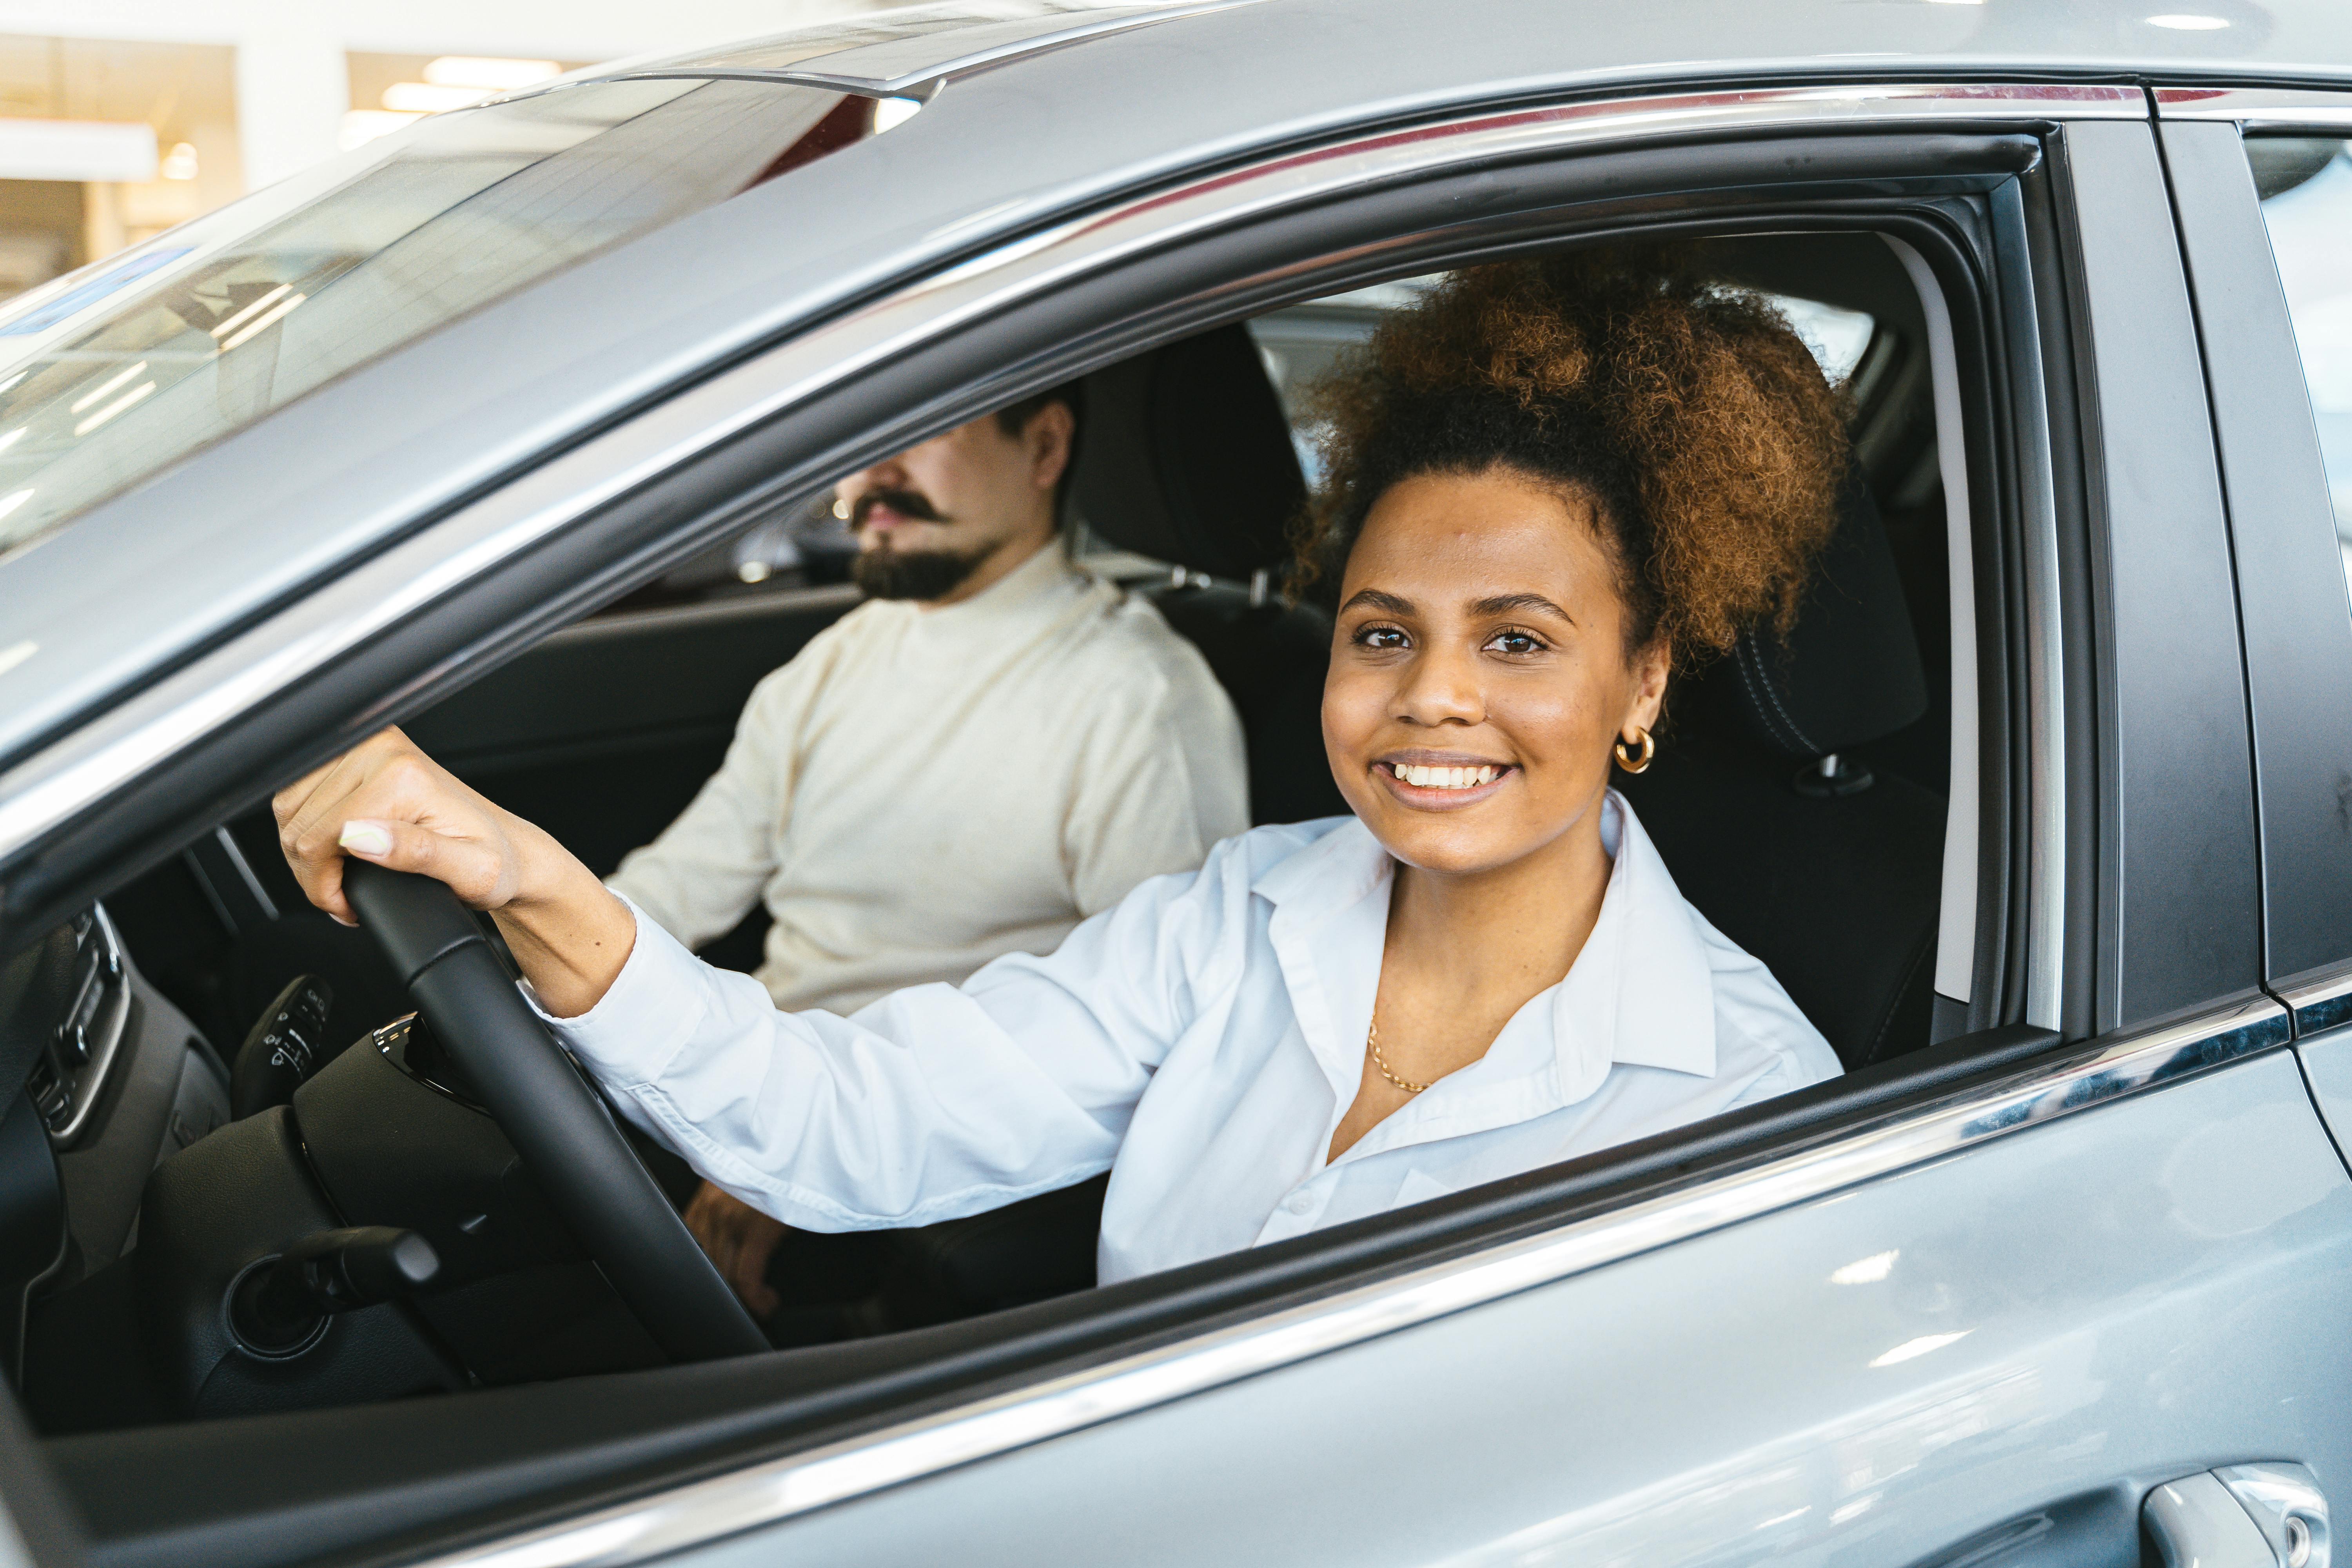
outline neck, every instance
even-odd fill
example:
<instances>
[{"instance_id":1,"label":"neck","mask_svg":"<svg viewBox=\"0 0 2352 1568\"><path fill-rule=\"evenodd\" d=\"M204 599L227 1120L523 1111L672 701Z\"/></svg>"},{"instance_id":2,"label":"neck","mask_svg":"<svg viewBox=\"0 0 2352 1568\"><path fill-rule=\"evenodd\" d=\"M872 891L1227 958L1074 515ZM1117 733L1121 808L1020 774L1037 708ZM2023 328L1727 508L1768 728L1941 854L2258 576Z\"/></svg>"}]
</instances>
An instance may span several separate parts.
<instances>
[{"instance_id":1,"label":"neck","mask_svg":"<svg viewBox=\"0 0 2352 1568\"><path fill-rule=\"evenodd\" d=\"M1055 541L1050 512L1000 543L962 583L944 597L924 604L928 609L965 602L987 591Z\"/></svg>"},{"instance_id":2,"label":"neck","mask_svg":"<svg viewBox=\"0 0 2352 1568\"><path fill-rule=\"evenodd\" d=\"M1597 794L1591 805L1569 830L1547 846L1508 865L1475 872L1450 873L1399 865L1390 907L1383 978L1483 999L1507 1012L1564 978L1597 921L1612 865L1598 832L1601 800Z\"/></svg>"}]
</instances>

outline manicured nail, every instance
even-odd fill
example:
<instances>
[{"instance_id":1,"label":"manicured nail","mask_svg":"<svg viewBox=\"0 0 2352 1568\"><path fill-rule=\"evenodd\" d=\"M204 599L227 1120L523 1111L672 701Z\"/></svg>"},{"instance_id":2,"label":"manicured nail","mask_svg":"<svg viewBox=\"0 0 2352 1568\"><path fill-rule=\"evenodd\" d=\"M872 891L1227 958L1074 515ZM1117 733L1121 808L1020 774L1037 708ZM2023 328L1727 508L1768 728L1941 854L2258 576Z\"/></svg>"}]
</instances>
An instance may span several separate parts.
<instances>
[{"instance_id":1,"label":"manicured nail","mask_svg":"<svg viewBox=\"0 0 2352 1568\"><path fill-rule=\"evenodd\" d=\"M353 820L343 824L339 839L339 846L355 854L374 858L389 855L393 847L392 835L383 824L362 820Z\"/></svg>"}]
</instances>

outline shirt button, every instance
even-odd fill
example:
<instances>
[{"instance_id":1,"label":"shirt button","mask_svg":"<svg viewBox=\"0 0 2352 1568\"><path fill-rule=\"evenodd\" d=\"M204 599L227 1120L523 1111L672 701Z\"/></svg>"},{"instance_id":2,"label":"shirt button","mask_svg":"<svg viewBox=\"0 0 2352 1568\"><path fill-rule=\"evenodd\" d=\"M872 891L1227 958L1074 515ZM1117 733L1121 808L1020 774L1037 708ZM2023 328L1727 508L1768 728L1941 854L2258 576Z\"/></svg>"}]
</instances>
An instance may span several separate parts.
<instances>
[{"instance_id":1,"label":"shirt button","mask_svg":"<svg viewBox=\"0 0 2352 1568\"><path fill-rule=\"evenodd\" d=\"M1315 1201L1311 1194L1304 1191L1292 1194L1284 1205L1286 1210L1295 1215L1304 1215L1314 1208Z\"/></svg>"}]
</instances>

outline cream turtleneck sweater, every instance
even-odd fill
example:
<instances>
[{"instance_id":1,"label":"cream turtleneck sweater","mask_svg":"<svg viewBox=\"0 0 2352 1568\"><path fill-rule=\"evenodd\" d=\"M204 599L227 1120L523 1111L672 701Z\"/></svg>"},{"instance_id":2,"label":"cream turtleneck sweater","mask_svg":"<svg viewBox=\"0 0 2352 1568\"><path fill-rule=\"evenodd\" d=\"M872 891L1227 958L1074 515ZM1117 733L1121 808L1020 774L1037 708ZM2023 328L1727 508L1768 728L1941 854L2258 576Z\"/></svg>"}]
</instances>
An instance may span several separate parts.
<instances>
[{"instance_id":1,"label":"cream turtleneck sweater","mask_svg":"<svg viewBox=\"0 0 2352 1568\"><path fill-rule=\"evenodd\" d=\"M659 839L625 858L609 884L690 949L727 932L761 899L773 918L758 976L780 1007L847 1012L904 985L960 981L991 959L1010 952L1050 953L1081 919L1110 906L1147 877L1198 868L1211 846L1248 827L1243 740L1237 718L1202 658L1148 603L1074 567L1055 543L971 599L942 607L870 600L845 616L754 689L722 767Z\"/></svg>"}]
</instances>

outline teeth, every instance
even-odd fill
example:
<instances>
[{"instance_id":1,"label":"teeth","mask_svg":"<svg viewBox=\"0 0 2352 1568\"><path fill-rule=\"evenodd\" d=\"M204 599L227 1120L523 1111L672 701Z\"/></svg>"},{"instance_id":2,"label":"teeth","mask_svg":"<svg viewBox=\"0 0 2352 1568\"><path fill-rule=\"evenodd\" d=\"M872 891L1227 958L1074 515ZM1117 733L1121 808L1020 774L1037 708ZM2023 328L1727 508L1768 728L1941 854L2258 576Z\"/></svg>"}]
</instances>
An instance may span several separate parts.
<instances>
[{"instance_id":1,"label":"teeth","mask_svg":"<svg viewBox=\"0 0 2352 1568\"><path fill-rule=\"evenodd\" d=\"M1479 788L1499 777L1502 770L1493 765L1443 767L1401 764L1391 764L1395 773L1402 781L1417 787L1449 789Z\"/></svg>"}]
</instances>

